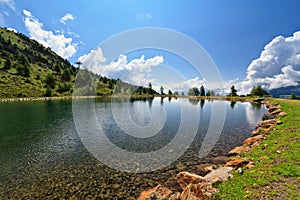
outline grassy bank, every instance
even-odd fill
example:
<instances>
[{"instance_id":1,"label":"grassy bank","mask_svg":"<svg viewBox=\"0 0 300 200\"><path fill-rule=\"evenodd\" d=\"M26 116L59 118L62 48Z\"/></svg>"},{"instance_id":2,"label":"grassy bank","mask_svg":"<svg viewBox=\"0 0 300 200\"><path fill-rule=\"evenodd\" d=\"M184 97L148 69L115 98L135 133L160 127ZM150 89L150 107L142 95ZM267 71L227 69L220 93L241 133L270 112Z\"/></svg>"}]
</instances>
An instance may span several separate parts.
<instances>
[{"instance_id":1,"label":"grassy bank","mask_svg":"<svg viewBox=\"0 0 300 200\"><path fill-rule=\"evenodd\" d=\"M268 137L263 142L252 151L246 153L240 156L250 158L256 163L253 168L245 170L243 174L235 173L234 178L224 183L220 183L217 187L220 191L215 198L220 199L300 199L300 116L300 101L296 100L275 100L271 100L280 104L282 108L288 115L280 120L284 123L275 127L277 128L265 137Z\"/></svg>"}]
</instances>

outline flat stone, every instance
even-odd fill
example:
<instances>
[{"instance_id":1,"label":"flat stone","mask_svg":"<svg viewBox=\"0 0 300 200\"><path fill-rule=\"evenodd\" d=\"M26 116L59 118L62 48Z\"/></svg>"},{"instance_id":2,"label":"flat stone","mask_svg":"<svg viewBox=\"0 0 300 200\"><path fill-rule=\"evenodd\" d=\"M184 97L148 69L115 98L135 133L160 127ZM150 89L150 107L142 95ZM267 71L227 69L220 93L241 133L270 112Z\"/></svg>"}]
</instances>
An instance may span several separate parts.
<instances>
[{"instance_id":1,"label":"flat stone","mask_svg":"<svg viewBox=\"0 0 300 200\"><path fill-rule=\"evenodd\" d=\"M252 137L245 139L247 140L244 140L242 144L245 145L251 145L259 141L261 141L265 138L261 135L257 135Z\"/></svg>"},{"instance_id":2,"label":"flat stone","mask_svg":"<svg viewBox=\"0 0 300 200\"><path fill-rule=\"evenodd\" d=\"M251 160L248 158L234 158L230 161L228 162L223 166L228 167L237 167L235 168L242 167L244 165L248 164Z\"/></svg>"},{"instance_id":3,"label":"flat stone","mask_svg":"<svg viewBox=\"0 0 300 200\"><path fill-rule=\"evenodd\" d=\"M280 109L278 109L270 113L272 115L277 115L283 111Z\"/></svg>"},{"instance_id":4,"label":"flat stone","mask_svg":"<svg viewBox=\"0 0 300 200\"><path fill-rule=\"evenodd\" d=\"M229 177L232 177L232 174L229 173L235 168L228 166L224 166L226 167L219 167L218 169L214 170L209 173L204 177L206 181L211 183L213 184L217 182L223 181L227 181Z\"/></svg>"},{"instance_id":5,"label":"flat stone","mask_svg":"<svg viewBox=\"0 0 300 200\"><path fill-rule=\"evenodd\" d=\"M284 117L287 116L287 113L285 112L281 112L277 115L280 117Z\"/></svg>"},{"instance_id":6,"label":"flat stone","mask_svg":"<svg viewBox=\"0 0 300 200\"><path fill-rule=\"evenodd\" d=\"M234 155L244 153L252 149L248 146L244 145L242 146L240 146L236 147L230 151L229 150L228 155Z\"/></svg>"}]
</instances>

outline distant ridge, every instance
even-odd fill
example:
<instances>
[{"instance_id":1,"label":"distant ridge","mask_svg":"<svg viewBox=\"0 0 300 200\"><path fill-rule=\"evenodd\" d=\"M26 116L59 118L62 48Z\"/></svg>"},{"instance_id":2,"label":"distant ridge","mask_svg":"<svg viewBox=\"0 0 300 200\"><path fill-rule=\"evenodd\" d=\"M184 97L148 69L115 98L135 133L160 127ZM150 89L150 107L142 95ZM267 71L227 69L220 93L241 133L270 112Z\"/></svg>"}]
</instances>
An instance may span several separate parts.
<instances>
[{"instance_id":1,"label":"distant ridge","mask_svg":"<svg viewBox=\"0 0 300 200\"><path fill-rule=\"evenodd\" d=\"M300 96L300 83L299 81L298 86L293 86L283 87L275 89L269 91L272 96L278 98L279 98L280 95L288 95L295 94L298 98L299 100Z\"/></svg>"}]
</instances>

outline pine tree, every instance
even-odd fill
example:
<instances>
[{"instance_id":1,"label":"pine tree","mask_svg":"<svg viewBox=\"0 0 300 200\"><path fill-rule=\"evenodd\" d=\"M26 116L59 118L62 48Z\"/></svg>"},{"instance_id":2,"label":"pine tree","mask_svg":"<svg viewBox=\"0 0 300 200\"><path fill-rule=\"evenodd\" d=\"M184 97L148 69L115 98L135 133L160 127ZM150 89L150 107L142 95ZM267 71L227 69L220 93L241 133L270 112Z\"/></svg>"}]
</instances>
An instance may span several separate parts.
<instances>
[{"instance_id":1,"label":"pine tree","mask_svg":"<svg viewBox=\"0 0 300 200\"><path fill-rule=\"evenodd\" d=\"M10 69L12 65L10 59L8 59L5 61L4 68L5 69L7 70Z\"/></svg>"},{"instance_id":2,"label":"pine tree","mask_svg":"<svg viewBox=\"0 0 300 200\"><path fill-rule=\"evenodd\" d=\"M46 87L49 87L53 89L55 88L55 80L52 74L53 73L49 73L46 77L45 81L46 85Z\"/></svg>"},{"instance_id":3,"label":"pine tree","mask_svg":"<svg viewBox=\"0 0 300 200\"><path fill-rule=\"evenodd\" d=\"M161 95L164 95L164 91L163 93L164 89L162 85L160 89Z\"/></svg>"},{"instance_id":4,"label":"pine tree","mask_svg":"<svg viewBox=\"0 0 300 200\"><path fill-rule=\"evenodd\" d=\"M230 94L228 95L233 96L237 96L237 90L236 90L234 85L232 85Z\"/></svg>"},{"instance_id":5,"label":"pine tree","mask_svg":"<svg viewBox=\"0 0 300 200\"><path fill-rule=\"evenodd\" d=\"M200 90L200 96L205 96L205 90L203 85L201 85Z\"/></svg>"}]
</instances>

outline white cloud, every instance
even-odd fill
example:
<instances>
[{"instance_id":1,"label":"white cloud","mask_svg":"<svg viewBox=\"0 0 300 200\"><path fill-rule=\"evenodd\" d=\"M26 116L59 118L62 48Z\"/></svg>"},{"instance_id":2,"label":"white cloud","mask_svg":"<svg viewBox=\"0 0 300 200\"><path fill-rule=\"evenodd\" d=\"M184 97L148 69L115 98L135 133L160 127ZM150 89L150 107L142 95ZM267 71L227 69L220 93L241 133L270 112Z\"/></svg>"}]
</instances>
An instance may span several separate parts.
<instances>
[{"instance_id":1,"label":"white cloud","mask_svg":"<svg viewBox=\"0 0 300 200\"><path fill-rule=\"evenodd\" d=\"M154 81L153 77L151 80L150 75L153 67L160 65L164 60L163 56L156 56L151 58L145 59L145 56L143 55L139 58L128 61L126 55L120 55L117 60L107 64L101 48L91 51L88 54L81 56L78 60L82 62L85 68L90 70L95 73L105 76L113 78L120 78L124 81L134 84L141 85L146 85L150 82Z\"/></svg>"},{"instance_id":2,"label":"white cloud","mask_svg":"<svg viewBox=\"0 0 300 200\"><path fill-rule=\"evenodd\" d=\"M172 84L170 87L173 89L171 90L178 91L182 91L186 92L191 88L193 87L200 88L201 85L204 85L206 88L206 81L203 79L198 78L200 77L196 77L194 78L180 82L181 83Z\"/></svg>"},{"instance_id":3,"label":"white cloud","mask_svg":"<svg viewBox=\"0 0 300 200\"><path fill-rule=\"evenodd\" d=\"M5 18L9 16L9 11L8 13L7 7L15 12L16 12L15 4L14 0L0 0L0 11L1 9L0 16L0 26L2 27L6 26Z\"/></svg>"},{"instance_id":4,"label":"white cloud","mask_svg":"<svg viewBox=\"0 0 300 200\"><path fill-rule=\"evenodd\" d=\"M18 33L16 29L12 28L7 28L7 30L12 31L16 33Z\"/></svg>"},{"instance_id":5,"label":"white cloud","mask_svg":"<svg viewBox=\"0 0 300 200\"><path fill-rule=\"evenodd\" d=\"M6 5L11 9L14 11L16 11L15 4L14 0L0 0L0 4L2 4Z\"/></svg>"},{"instance_id":6,"label":"white cloud","mask_svg":"<svg viewBox=\"0 0 300 200\"><path fill-rule=\"evenodd\" d=\"M63 34L55 34L51 31L48 31L43 28L43 24L39 22L39 20L32 15L31 12L27 11L28 10L23 10L23 14L25 15L24 22L25 22L25 26L29 32L31 38L35 39L46 47L49 47L55 52L59 55L64 58L68 58L73 56L76 52L76 48L77 44L73 43L71 37L67 37Z\"/></svg>"},{"instance_id":7,"label":"white cloud","mask_svg":"<svg viewBox=\"0 0 300 200\"><path fill-rule=\"evenodd\" d=\"M5 26L5 18L3 14L1 12L0 14L0 26L3 26L1 27Z\"/></svg>"},{"instance_id":8,"label":"white cloud","mask_svg":"<svg viewBox=\"0 0 300 200\"><path fill-rule=\"evenodd\" d=\"M244 81L242 81L239 85L241 92L245 93L249 92L254 86L258 85L262 85L266 89L272 89L289 86L296 86L300 81L300 31L294 33L292 37L287 37L279 36L273 39L270 43L266 45L259 58L252 61L247 70L247 75Z\"/></svg>"},{"instance_id":9,"label":"white cloud","mask_svg":"<svg viewBox=\"0 0 300 200\"><path fill-rule=\"evenodd\" d=\"M74 20L75 19L74 15L73 15L69 13L68 13L60 19L60 22L64 24L66 24L66 21L70 20Z\"/></svg>"},{"instance_id":10,"label":"white cloud","mask_svg":"<svg viewBox=\"0 0 300 200\"><path fill-rule=\"evenodd\" d=\"M146 22L151 20L152 18L152 17L151 13L145 12L141 12L143 13L139 13L136 15L136 19L141 22Z\"/></svg>"}]
</instances>

